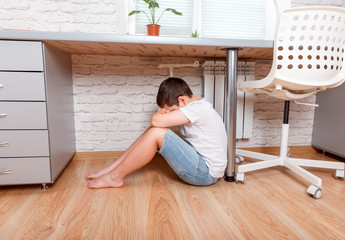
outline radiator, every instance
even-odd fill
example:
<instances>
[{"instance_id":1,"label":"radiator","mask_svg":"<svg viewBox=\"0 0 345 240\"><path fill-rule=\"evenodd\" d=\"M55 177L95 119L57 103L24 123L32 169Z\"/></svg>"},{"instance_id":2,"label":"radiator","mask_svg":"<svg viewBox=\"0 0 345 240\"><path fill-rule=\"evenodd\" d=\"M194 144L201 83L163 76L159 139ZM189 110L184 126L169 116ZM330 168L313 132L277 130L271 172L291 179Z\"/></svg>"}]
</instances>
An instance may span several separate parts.
<instances>
[{"instance_id":1,"label":"radiator","mask_svg":"<svg viewBox=\"0 0 345 240\"><path fill-rule=\"evenodd\" d=\"M204 98L208 101L213 104L214 108L223 119L225 94L224 93L225 61L206 61L203 65L204 77ZM237 90L237 107L236 138L239 139L247 139L252 137L253 115L254 93L245 93ZM238 83L242 81L254 80L254 76L255 62L239 61L238 64Z\"/></svg>"}]
</instances>

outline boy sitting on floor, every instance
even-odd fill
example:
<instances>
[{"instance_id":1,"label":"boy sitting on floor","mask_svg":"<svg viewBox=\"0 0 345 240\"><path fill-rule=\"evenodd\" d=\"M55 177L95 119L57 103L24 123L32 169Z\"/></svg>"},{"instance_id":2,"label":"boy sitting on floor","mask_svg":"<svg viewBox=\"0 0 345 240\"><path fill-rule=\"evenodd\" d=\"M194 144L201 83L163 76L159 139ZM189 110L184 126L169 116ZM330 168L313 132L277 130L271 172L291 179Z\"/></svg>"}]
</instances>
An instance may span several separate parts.
<instances>
[{"instance_id":1,"label":"boy sitting on floor","mask_svg":"<svg viewBox=\"0 0 345 240\"><path fill-rule=\"evenodd\" d=\"M162 82L159 88L157 96L157 103L160 108L151 118L151 125L128 149L120 158L109 166L96 173L91 173L87 175L89 188L122 187L126 176L150 162L158 151L164 158L181 179L190 184L200 186L206 186L216 183L224 174L227 162L227 138L225 128L221 118L209 103L205 100L194 96L188 85L184 80L177 78L169 78ZM180 126L180 131L183 139L168 128L174 126Z\"/></svg>"}]
</instances>

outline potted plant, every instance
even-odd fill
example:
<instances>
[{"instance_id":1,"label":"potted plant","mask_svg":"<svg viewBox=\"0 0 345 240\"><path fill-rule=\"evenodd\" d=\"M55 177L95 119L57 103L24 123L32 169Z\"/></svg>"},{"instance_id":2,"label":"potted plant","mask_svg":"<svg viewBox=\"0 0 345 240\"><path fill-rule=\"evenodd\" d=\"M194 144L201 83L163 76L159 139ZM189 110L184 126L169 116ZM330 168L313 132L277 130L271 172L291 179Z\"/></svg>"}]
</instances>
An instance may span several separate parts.
<instances>
[{"instance_id":1,"label":"potted plant","mask_svg":"<svg viewBox=\"0 0 345 240\"><path fill-rule=\"evenodd\" d=\"M158 25L159 21L162 16L166 11L170 11L175 14L180 16L183 14L171 8L167 8L162 12L157 21L156 14L156 9L160 7L159 6L158 2L155 1L157 0L143 0L144 2L148 4L149 14L148 14L144 11L138 11L134 10L129 13L129 16L131 16L135 14L144 13L147 17L149 21L150 24L147 25L148 36L149 35L159 36L159 33L160 25Z\"/></svg>"},{"instance_id":2,"label":"potted plant","mask_svg":"<svg viewBox=\"0 0 345 240\"><path fill-rule=\"evenodd\" d=\"M198 38L199 36L198 31L196 30L192 33L191 37L194 38Z\"/></svg>"}]
</instances>

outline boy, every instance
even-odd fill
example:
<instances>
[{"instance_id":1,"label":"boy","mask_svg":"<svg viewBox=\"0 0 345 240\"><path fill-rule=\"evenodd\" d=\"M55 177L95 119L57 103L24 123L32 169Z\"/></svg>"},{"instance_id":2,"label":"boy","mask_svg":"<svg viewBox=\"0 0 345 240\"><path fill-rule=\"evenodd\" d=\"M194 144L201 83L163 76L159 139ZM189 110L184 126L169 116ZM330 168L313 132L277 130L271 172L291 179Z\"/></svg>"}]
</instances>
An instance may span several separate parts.
<instances>
[{"instance_id":1,"label":"boy","mask_svg":"<svg viewBox=\"0 0 345 240\"><path fill-rule=\"evenodd\" d=\"M178 78L169 78L162 82L159 88L157 96L157 103L160 108L151 118L151 125L128 149L120 158L108 167L94 174L88 174L86 178L91 179L88 183L88 188L121 187L124 183L124 178L132 172L142 167L152 160L157 151L165 158L168 163L181 179L192 185L205 186L216 183L224 174L227 161L227 138L225 128L221 119L211 105L203 99L201 100L194 95L185 81ZM173 126L180 126L180 131L183 139L178 136L168 128Z\"/></svg>"}]
</instances>

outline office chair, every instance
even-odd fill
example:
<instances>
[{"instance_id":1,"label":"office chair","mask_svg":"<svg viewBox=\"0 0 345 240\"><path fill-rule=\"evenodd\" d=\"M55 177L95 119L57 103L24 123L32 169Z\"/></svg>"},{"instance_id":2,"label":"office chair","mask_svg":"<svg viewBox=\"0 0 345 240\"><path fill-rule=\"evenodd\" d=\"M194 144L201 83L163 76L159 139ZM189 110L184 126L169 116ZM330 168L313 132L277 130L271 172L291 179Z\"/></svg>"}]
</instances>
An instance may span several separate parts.
<instances>
[{"instance_id":1,"label":"office chair","mask_svg":"<svg viewBox=\"0 0 345 240\"><path fill-rule=\"evenodd\" d=\"M305 7L286 10L281 13L277 25L274 46L274 56L271 70L267 77L261 80L249 81L239 83L239 89L244 92L263 93L267 94L273 97L285 100L284 109L284 117L282 127L280 150L280 155L276 156L237 149L235 155L257 159L261 161L238 166L238 171L236 177L236 182L244 182L245 173L251 171L277 166L284 166L291 170L312 184L307 191L308 194L316 199L320 198L322 189L322 180L318 177L311 173L301 167L314 167L332 169L336 169L334 177L344 179L344 163L327 161L309 160L290 157L288 153L289 112L290 100L296 101L328 88L336 87L343 83L345 79L344 59L345 37L345 9L341 8L327 7Z\"/></svg>"}]
</instances>

